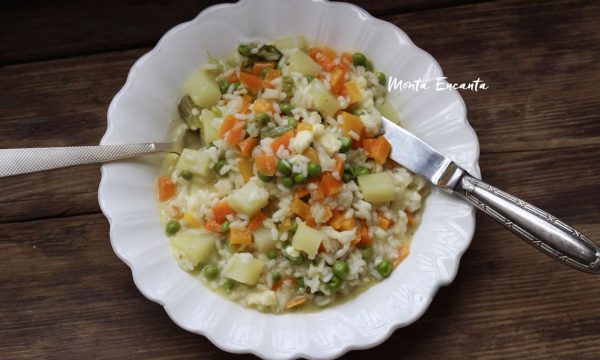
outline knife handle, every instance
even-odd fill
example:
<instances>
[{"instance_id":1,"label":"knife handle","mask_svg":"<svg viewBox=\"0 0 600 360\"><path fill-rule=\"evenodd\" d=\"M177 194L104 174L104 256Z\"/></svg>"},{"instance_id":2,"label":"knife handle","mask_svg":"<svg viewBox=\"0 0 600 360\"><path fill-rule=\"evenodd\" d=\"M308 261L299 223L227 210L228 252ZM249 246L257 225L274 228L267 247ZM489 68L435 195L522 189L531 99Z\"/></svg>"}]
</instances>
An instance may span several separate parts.
<instances>
[{"instance_id":1,"label":"knife handle","mask_svg":"<svg viewBox=\"0 0 600 360\"><path fill-rule=\"evenodd\" d=\"M454 191L470 203L522 238L531 245L552 257L574 268L591 273L600 273L600 247L580 232L552 215L512 195L502 191L480 180L465 174L458 183Z\"/></svg>"}]
</instances>

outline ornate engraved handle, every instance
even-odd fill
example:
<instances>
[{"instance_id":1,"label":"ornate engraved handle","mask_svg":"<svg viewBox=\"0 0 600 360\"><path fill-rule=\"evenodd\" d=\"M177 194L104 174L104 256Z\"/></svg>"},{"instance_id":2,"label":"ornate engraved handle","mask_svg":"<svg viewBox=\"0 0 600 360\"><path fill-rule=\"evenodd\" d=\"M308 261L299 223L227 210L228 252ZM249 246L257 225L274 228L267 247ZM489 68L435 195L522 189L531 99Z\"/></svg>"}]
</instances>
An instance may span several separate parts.
<instances>
[{"instance_id":1,"label":"ornate engraved handle","mask_svg":"<svg viewBox=\"0 0 600 360\"><path fill-rule=\"evenodd\" d=\"M168 151L172 145L168 143L147 143L145 144L109 145L70 147L32 148L8 149L0 149L0 177L4 177L80 165L104 162L128 158L140 155Z\"/></svg>"},{"instance_id":2,"label":"ornate engraved handle","mask_svg":"<svg viewBox=\"0 0 600 360\"><path fill-rule=\"evenodd\" d=\"M600 273L600 247L593 242L583 234L562 221L542 210L518 198L468 175L464 175L454 191L482 211L489 215L501 224L525 240L530 244L548 255L577 269L592 273Z\"/></svg>"}]
</instances>

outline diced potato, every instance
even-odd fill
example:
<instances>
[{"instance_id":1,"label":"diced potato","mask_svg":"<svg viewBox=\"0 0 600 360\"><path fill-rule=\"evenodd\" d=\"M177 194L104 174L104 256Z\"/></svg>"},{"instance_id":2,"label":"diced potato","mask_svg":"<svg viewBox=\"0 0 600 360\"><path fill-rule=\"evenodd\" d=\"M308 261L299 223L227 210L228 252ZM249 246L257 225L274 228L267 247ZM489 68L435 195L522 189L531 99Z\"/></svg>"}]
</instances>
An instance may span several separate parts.
<instances>
[{"instance_id":1,"label":"diced potato","mask_svg":"<svg viewBox=\"0 0 600 360\"><path fill-rule=\"evenodd\" d=\"M335 97L326 89L322 87L318 86L312 86L309 93L313 96L315 108L324 116L333 116L341 107L336 97Z\"/></svg>"},{"instance_id":2,"label":"diced potato","mask_svg":"<svg viewBox=\"0 0 600 360\"><path fill-rule=\"evenodd\" d=\"M191 97L194 102L201 108L209 108L216 104L219 100L221 95L219 87L215 79L206 71L202 69L197 69L184 85L184 92Z\"/></svg>"},{"instance_id":3,"label":"diced potato","mask_svg":"<svg viewBox=\"0 0 600 360\"><path fill-rule=\"evenodd\" d=\"M275 248L276 243L276 239L272 239L271 230L262 226L253 232L253 237L255 248L258 252L262 253L266 253L270 250Z\"/></svg>"},{"instance_id":4,"label":"diced potato","mask_svg":"<svg viewBox=\"0 0 600 360\"><path fill-rule=\"evenodd\" d=\"M302 223L299 223L298 228L292 239L292 247L298 250L303 251L308 254L309 259L314 259L317 254L322 241L324 236L321 232L310 227Z\"/></svg>"},{"instance_id":5,"label":"diced potato","mask_svg":"<svg viewBox=\"0 0 600 360\"><path fill-rule=\"evenodd\" d=\"M192 271L198 264L203 263L209 260L215 251L215 243L217 239L214 235L210 234L200 233L185 231L181 231L171 239L171 244L179 263L185 268Z\"/></svg>"},{"instance_id":6,"label":"diced potato","mask_svg":"<svg viewBox=\"0 0 600 360\"><path fill-rule=\"evenodd\" d=\"M200 120L201 135L204 140L205 144L209 144L218 139L218 128L214 125L213 121L216 117L215 113L207 109L203 109L201 113Z\"/></svg>"},{"instance_id":7,"label":"diced potato","mask_svg":"<svg viewBox=\"0 0 600 360\"><path fill-rule=\"evenodd\" d=\"M173 172L175 168L178 161L179 157L177 154L169 153L167 154L166 154L162 163L161 164L159 172L159 176L170 176Z\"/></svg>"},{"instance_id":8,"label":"diced potato","mask_svg":"<svg viewBox=\"0 0 600 360\"><path fill-rule=\"evenodd\" d=\"M400 119L396 111L390 103L390 102L386 100L383 104L380 105L376 105L376 107L383 116L395 123L400 124Z\"/></svg>"},{"instance_id":9,"label":"diced potato","mask_svg":"<svg viewBox=\"0 0 600 360\"><path fill-rule=\"evenodd\" d=\"M277 303L277 296L275 292L271 290L262 291L253 293L247 295L246 298L248 305L253 306L259 305L264 306L275 306Z\"/></svg>"},{"instance_id":10,"label":"diced potato","mask_svg":"<svg viewBox=\"0 0 600 360\"><path fill-rule=\"evenodd\" d=\"M230 259L226 265L224 271L224 276L242 283L249 285L254 285L257 283L265 263L256 259L249 253L235 253Z\"/></svg>"},{"instance_id":11,"label":"diced potato","mask_svg":"<svg viewBox=\"0 0 600 360\"><path fill-rule=\"evenodd\" d=\"M229 203L230 207L237 212L250 216L253 215L268 204L269 193L264 189L260 187L253 182L249 182L241 188L237 190L230 196Z\"/></svg>"},{"instance_id":12,"label":"diced potato","mask_svg":"<svg viewBox=\"0 0 600 360\"><path fill-rule=\"evenodd\" d=\"M195 174L202 176L207 176L210 170L209 167L210 159L205 150L200 150L184 149L180 156L178 161L176 165L176 169L182 170L186 170L190 171Z\"/></svg>"},{"instance_id":13,"label":"diced potato","mask_svg":"<svg viewBox=\"0 0 600 360\"><path fill-rule=\"evenodd\" d=\"M302 49L306 47L306 39L302 36L295 36L291 35L289 36L285 36L274 40L273 44L277 49L282 50L296 48Z\"/></svg>"},{"instance_id":14,"label":"diced potato","mask_svg":"<svg viewBox=\"0 0 600 360\"><path fill-rule=\"evenodd\" d=\"M391 201L395 199L395 189L392 177L388 172L382 172L357 176L359 187L365 200L372 203L377 203Z\"/></svg>"},{"instance_id":15,"label":"diced potato","mask_svg":"<svg viewBox=\"0 0 600 360\"><path fill-rule=\"evenodd\" d=\"M308 54L300 50L295 52L290 56L289 61L289 69L292 71L299 72L307 76L314 76L318 75L321 70L321 68Z\"/></svg>"}]
</instances>

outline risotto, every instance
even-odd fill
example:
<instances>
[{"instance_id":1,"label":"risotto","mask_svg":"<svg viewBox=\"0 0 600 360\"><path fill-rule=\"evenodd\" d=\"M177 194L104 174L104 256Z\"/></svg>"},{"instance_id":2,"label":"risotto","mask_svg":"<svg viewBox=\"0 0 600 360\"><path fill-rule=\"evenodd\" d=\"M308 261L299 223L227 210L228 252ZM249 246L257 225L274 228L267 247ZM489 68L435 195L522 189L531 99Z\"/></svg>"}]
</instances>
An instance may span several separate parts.
<instances>
[{"instance_id":1,"label":"risotto","mask_svg":"<svg viewBox=\"0 0 600 360\"><path fill-rule=\"evenodd\" d=\"M326 46L309 45L303 37L290 36L267 43L239 44L230 60L211 59L193 73L184 86L178 110L186 128L194 131L197 141L189 142L181 155L167 158L158 182L158 197L172 251L180 266L198 277L207 287L245 306L272 313L316 309L345 300L388 276L408 255L411 236L420 221L420 210L427 192L426 182L389 159L391 146L382 135L381 115L397 121L397 116L386 101L386 75L375 70L369 58L360 52L338 52Z\"/></svg>"}]
</instances>

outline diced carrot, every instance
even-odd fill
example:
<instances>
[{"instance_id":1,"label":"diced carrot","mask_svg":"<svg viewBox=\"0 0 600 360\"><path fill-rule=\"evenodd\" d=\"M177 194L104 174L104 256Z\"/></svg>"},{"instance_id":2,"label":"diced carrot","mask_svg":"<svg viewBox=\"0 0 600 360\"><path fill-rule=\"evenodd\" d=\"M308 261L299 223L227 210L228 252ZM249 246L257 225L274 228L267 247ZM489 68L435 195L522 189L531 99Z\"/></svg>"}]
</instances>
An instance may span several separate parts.
<instances>
[{"instance_id":1,"label":"diced carrot","mask_svg":"<svg viewBox=\"0 0 600 360\"><path fill-rule=\"evenodd\" d=\"M249 137L244 140L240 142L239 142L238 146L240 147L241 153L244 157L249 157L252 153L252 152L255 147L259 142L257 138L251 137Z\"/></svg>"},{"instance_id":2,"label":"diced carrot","mask_svg":"<svg viewBox=\"0 0 600 360\"><path fill-rule=\"evenodd\" d=\"M337 56L336 52L332 49L326 46L326 47L323 48L323 53L329 60L334 61Z\"/></svg>"},{"instance_id":3,"label":"diced carrot","mask_svg":"<svg viewBox=\"0 0 600 360\"><path fill-rule=\"evenodd\" d=\"M259 211L258 213L253 216L250 220L248 224L248 230L252 232L259 228L267 217L266 216L262 211Z\"/></svg>"},{"instance_id":4,"label":"diced carrot","mask_svg":"<svg viewBox=\"0 0 600 360\"><path fill-rule=\"evenodd\" d=\"M323 53L323 50L317 47L311 47L309 50L309 56L314 59L316 58L317 54L322 53Z\"/></svg>"},{"instance_id":5,"label":"diced carrot","mask_svg":"<svg viewBox=\"0 0 600 360\"><path fill-rule=\"evenodd\" d=\"M334 172L337 172L341 178L342 174L343 176L344 168L344 160L341 156L337 155L333 157L334 158L336 162L333 173Z\"/></svg>"},{"instance_id":6,"label":"diced carrot","mask_svg":"<svg viewBox=\"0 0 600 360\"><path fill-rule=\"evenodd\" d=\"M278 149L283 145L286 150L289 146L289 144L291 139L294 135L294 132L295 131L291 130L276 139L272 142L270 146L274 153L277 153Z\"/></svg>"},{"instance_id":7,"label":"diced carrot","mask_svg":"<svg viewBox=\"0 0 600 360\"><path fill-rule=\"evenodd\" d=\"M228 82L231 83L235 83L239 81L239 78L236 72L233 72L227 79Z\"/></svg>"},{"instance_id":8,"label":"diced carrot","mask_svg":"<svg viewBox=\"0 0 600 360\"><path fill-rule=\"evenodd\" d=\"M329 72L333 69L335 65L333 61L331 60L321 52L316 54L314 59L324 70Z\"/></svg>"},{"instance_id":9,"label":"diced carrot","mask_svg":"<svg viewBox=\"0 0 600 360\"><path fill-rule=\"evenodd\" d=\"M312 192L311 197L312 199L316 201L320 201L325 199L325 196L321 190L317 188L317 189Z\"/></svg>"},{"instance_id":10,"label":"diced carrot","mask_svg":"<svg viewBox=\"0 0 600 360\"><path fill-rule=\"evenodd\" d=\"M273 112L273 109L272 102L264 99L258 99L254 102L253 106L253 110L255 113L264 112Z\"/></svg>"},{"instance_id":11,"label":"diced carrot","mask_svg":"<svg viewBox=\"0 0 600 360\"><path fill-rule=\"evenodd\" d=\"M353 104L360 102L362 100L362 96L359 88L355 81L351 80L352 81L345 82L343 85L343 89L342 94L350 99L350 103Z\"/></svg>"},{"instance_id":12,"label":"diced carrot","mask_svg":"<svg viewBox=\"0 0 600 360\"><path fill-rule=\"evenodd\" d=\"M334 71L338 69L342 70L345 73L349 71L350 69L349 65L346 64L346 62L342 61L341 62L337 64L333 67L332 71Z\"/></svg>"},{"instance_id":13,"label":"diced carrot","mask_svg":"<svg viewBox=\"0 0 600 360\"><path fill-rule=\"evenodd\" d=\"M308 147L304 152L304 156L308 157L312 162L320 163L319 162L319 157L317 151L312 147Z\"/></svg>"},{"instance_id":14,"label":"diced carrot","mask_svg":"<svg viewBox=\"0 0 600 360\"><path fill-rule=\"evenodd\" d=\"M392 264L393 268L397 267L409 254L409 250L408 246L402 245L401 244L398 248L398 252L397 256L392 262Z\"/></svg>"},{"instance_id":15,"label":"diced carrot","mask_svg":"<svg viewBox=\"0 0 600 360\"><path fill-rule=\"evenodd\" d=\"M221 231L221 224L218 222L214 220L207 220L205 223L205 227L208 231L220 233Z\"/></svg>"},{"instance_id":16,"label":"diced carrot","mask_svg":"<svg viewBox=\"0 0 600 360\"><path fill-rule=\"evenodd\" d=\"M317 225L315 219L310 215L309 214L305 220L307 226L311 227L315 227Z\"/></svg>"},{"instance_id":17,"label":"diced carrot","mask_svg":"<svg viewBox=\"0 0 600 360\"><path fill-rule=\"evenodd\" d=\"M345 75L343 71L341 69L337 69L332 73L330 83L332 93L339 95L342 91L345 79L344 75Z\"/></svg>"},{"instance_id":18,"label":"diced carrot","mask_svg":"<svg viewBox=\"0 0 600 360\"><path fill-rule=\"evenodd\" d=\"M240 120L237 120L232 128L227 134L225 139L227 143L231 145L235 145L239 144L244 138L245 132L244 126L245 128L245 122Z\"/></svg>"},{"instance_id":19,"label":"diced carrot","mask_svg":"<svg viewBox=\"0 0 600 360\"><path fill-rule=\"evenodd\" d=\"M244 114L248 112L248 109L253 99L250 95L247 94L243 96L243 101L241 106L239 112L240 113Z\"/></svg>"},{"instance_id":20,"label":"diced carrot","mask_svg":"<svg viewBox=\"0 0 600 360\"><path fill-rule=\"evenodd\" d=\"M298 123L297 129L298 133L300 131L312 131L313 128L311 124L303 122L299 122L301 123Z\"/></svg>"},{"instance_id":21,"label":"diced carrot","mask_svg":"<svg viewBox=\"0 0 600 360\"><path fill-rule=\"evenodd\" d=\"M281 71L278 69L273 69L268 72L265 78L265 81L270 81L275 79L281 76Z\"/></svg>"},{"instance_id":22,"label":"diced carrot","mask_svg":"<svg viewBox=\"0 0 600 360\"><path fill-rule=\"evenodd\" d=\"M241 72L239 76L240 77L240 81L252 92L256 94L260 91L262 80L260 77L244 72Z\"/></svg>"},{"instance_id":23,"label":"diced carrot","mask_svg":"<svg viewBox=\"0 0 600 360\"><path fill-rule=\"evenodd\" d=\"M359 230L358 242L357 245L362 246L366 246L371 245L373 239L369 236L368 231L368 227L365 221L361 219L361 226Z\"/></svg>"},{"instance_id":24,"label":"diced carrot","mask_svg":"<svg viewBox=\"0 0 600 360\"><path fill-rule=\"evenodd\" d=\"M176 192L176 186L174 182L170 179L166 177L159 177L157 181L158 193L160 202L161 201L165 201L175 196Z\"/></svg>"},{"instance_id":25,"label":"diced carrot","mask_svg":"<svg viewBox=\"0 0 600 360\"><path fill-rule=\"evenodd\" d=\"M375 139L367 139L363 140L363 147L367 156L373 158L376 163L383 164L385 163L391 151L391 145L383 135Z\"/></svg>"},{"instance_id":26,"label":"diced carrot","mask_svg":"<svg viewBox=\"0 0 600 360\"><path fill-rule=\"evenodd\" d=\"M228 115L230 116L225 117L220 127L219 126L218 133L219 137L224 138L225 134L232 129L235 124L236 124L237 120L233 115Z\"/></svg>"},{"instance_id":27,"label":"diced carrot","mask_svg":"<svg viewBox=\"0 0 600 360\"><path fill-rule=\"evenodd\" d=\"M310 216L310 206L306 203L298 198L294 198L292 202L291 207L292 212L299 216L304 220L307 220Z\"/></svg>"},{"instance_id":28,"label":"diced carrot","mask_svg":"<svg viewBox=\"0 0 600 360\"><path fill-rule=\"evenodd\" d=\"M352 54L348 52L343 52L341 56L342 61L347 63L348 64L352 63Z\"/></svg>"},{"instance_id":29,"label":"diced carrot","mask_svg":"<svg viewBox=\"0 0 600 360\"><path fill-rule=\"evenodd\" d=\"M260 154L255 157L255 163L257 170L264 175L271 176L275 175L276 171L276 161L275 156L271 155L264 154Z\"/></svg>"},{"instance_id":30,"label":"diced carrot","mask_svg":"<svg viewBox=\"0 0 600 360\"><path fill-rule=\"evenodd\" d=\"M281 281L273 282L272 286L272 290L274 291L278 291L279 288L283 285L283 281L279 280Z\"/></svg>"},{"instance_id":31,"label":"diced carrot","mask_svg":"<svg viewBox=\"0 0 600 360\"><path fill-rule=\"evenodd\" d=\"M293 226L291 220L288 218L286 218L283 223L279 224L278 226L278 230L282 233L286 232L292 229Z\"/></svg>"},{"instance_id":32,"label":"diced carrot","mask_svg":"<svg viewBox=\"0 0 600 360\"><path fill-rule=\"evenodd\" d=\"M238 168L240 173L243 177L246 182L253 176L252 166L249 159L247 158L239 158L238 161Z\"/></svg>"},{"instance_id":33,"label":"diced carrot","mask_svg":"<svg viewBox=\"0 0 600 360\"><path fill-rule=\"evenodd\" d=\"M307 196L310 195L310 191L307 187L303 187L299 189L294 193L294 198L298 199L302 199Z\"/></svg>"},{"instance_id":34,"label":"diced carrot","mask_svg":"<svg viewBox=\"0 0 600 360\"><path fill-rule=\"evenodd\" d=\"M392 225L392 221L381 215L378 215L378 224L381 228L386 229L387 229Z\"/></svg>"},{"instance_id":35,"label":"diced carrot","mask_svg":"<svg viewBox=\"0 0 600 360\"><path fill-rule=\"evenodd\" d=\"M229 206L229 204L227 200L221 200L212 210L214 218L217 222L221 223L227 220L227 215L234 215L235 211Z\"/></svg>"},{"instance_id":36,"label":"diced carrot","mask_svg":"<svg viewBox=\"0 0 600 360\"><path fill-rule=\"evenodd\" d=\"M351 114L347 112L343 111L342 113L341 111L343 124L342 125L342 130L345 135L349 135L350 131L360 136L363 136L364 132L364 126L358 116Z\"/></svg>"},{"instance_id":37,"label":"diced carrot","mask_svg":"<svg viewBox=\"0 0 600 360\"><path fill-rule=\"evenodd\" d=\"M275 64L272 62L255 62L253 68L253 73L254 75L259 76L261 75L263 69L271 69L275 68Z\"/></svg>"},{"instance_id":38,"label":"diced carrot","mask_svg":"<svg viewBox=\"0 0 600 360\"><path fill-rule=\"evenodd\" d=\"M325 196L331 196L341 192L343 184L341 180L335 179L330 172L327 172L322 175L321 181L318 188L322 191Z\"/></svg>"},{"instance_id":39,"label":"diced carrot","mask_svg":"<svg viewBox=\"0 0 600 360\"><path fill-rule=\"evenodd\" d=\"M189 225L195 228L199 228L201 225L199 221L191 214L189 213L185 213L183 216L183 220Z\"/></svg>"},{"instance_id":40,"label":"diced carrot","mask_svg":"<svg viewBox=\"0 0 600 360\"><path fill-rule=\"evenodd\" d=\"M345 215L340 228L343 231L348 231L354 229L356 226L356 221L355 217L346 218Z\"/></svg>"},{"instance_id":41,"label":"diced carrot","mask_svg":"<svg viewBox=\"0 0 600 360\"><path fill-rule=\"evenodd\" d=\"M333 209L332 213L332 217L329 219L328 224L334 228L335 230L339 230L341 227L343 223L344 219L344 213L338 210Z\"/></svg>"},{"instance_id":42,"label":"diced carrot","mask_svg":"<svg viewBox=\"0 0 600 360\"><path fill-rule=\"evenodd\" d=\"M286 309L290 309L296 307L305 303L306 301L306 297L301 295L300 295L293 298L289 301L286 303L285 307Z\"/></svg>"},{"instance_id":43,"label":"diced carrot","mask_svg":"<svg viewBox=\"0 0 600 360\"><path fill-rule=\"evenodd\" d=\"M252 234L248 229L244 228L237 228L239 227L233 228L233 226L230 230L229 242L230 244L239 245L248 245L252 243Z\"/></svg>"},{"instance_id":44,"label":"diced carrot","mask_svg":"<svg viewBox=\"0 0 600 360\"><path fill-rule=\"evenodd\" d=\"M407 210L405 210L407 217L407 225L410 226L411 226L415 224L415 221L413 213Z\"/></svg>"}]
</instances>

